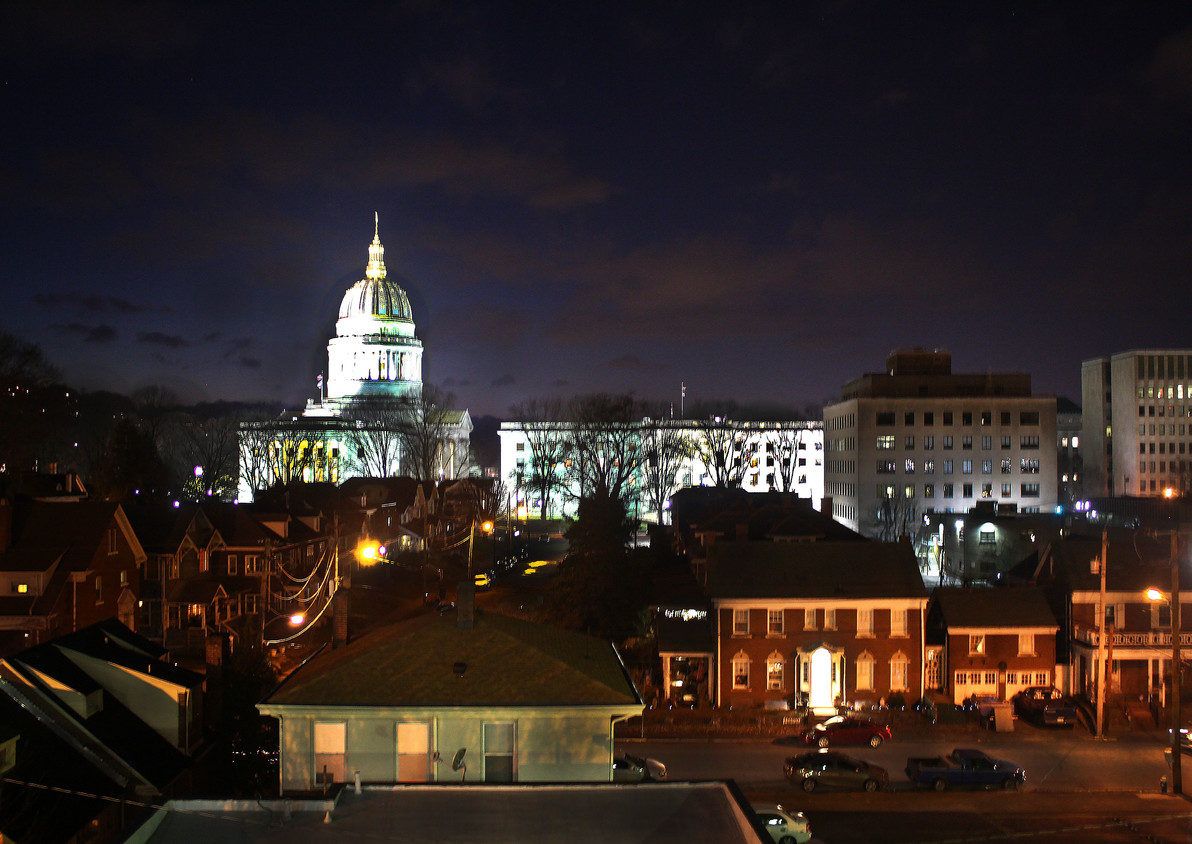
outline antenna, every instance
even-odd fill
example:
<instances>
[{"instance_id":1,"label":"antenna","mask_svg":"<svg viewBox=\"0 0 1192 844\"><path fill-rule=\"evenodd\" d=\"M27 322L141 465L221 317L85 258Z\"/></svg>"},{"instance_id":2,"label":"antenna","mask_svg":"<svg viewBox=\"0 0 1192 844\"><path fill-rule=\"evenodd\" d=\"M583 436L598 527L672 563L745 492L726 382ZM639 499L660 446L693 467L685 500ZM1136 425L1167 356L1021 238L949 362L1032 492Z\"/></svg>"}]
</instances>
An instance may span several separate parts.
<instances>
[{"instance_id":1,"label":"antenna","mask_svg":"<svg viewBox=\"0 0 1192 844\"><path fill-rule=\"evenodd\" d=\"M451 762L451 767L453 771L459 771L462 769L462 776L461 781L466 781L466 766L463 761L466 753L466 747L458 749Z\"/></svg>"}]
</instances>

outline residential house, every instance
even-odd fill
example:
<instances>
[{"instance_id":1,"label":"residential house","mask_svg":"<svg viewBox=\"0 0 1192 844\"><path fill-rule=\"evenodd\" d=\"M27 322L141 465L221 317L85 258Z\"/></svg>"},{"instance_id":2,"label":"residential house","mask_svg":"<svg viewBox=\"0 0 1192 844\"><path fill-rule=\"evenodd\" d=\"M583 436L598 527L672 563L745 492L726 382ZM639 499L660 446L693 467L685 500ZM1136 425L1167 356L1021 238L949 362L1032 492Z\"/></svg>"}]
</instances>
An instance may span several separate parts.
<instances>
[{"instance_id":1,"label":"residential house","mask_svg":"<svg viewBox=\"0 0 1192 844\"><path fill-rule=\"evenodd\" d=\"M10 653L108 618L119 618L127 627L136 628L140 571L146 556L121 506L117 503L74 500L43 501L19 498L14 502L0 501L0 653Z\"/></svg>"},{"instance_id":2,"label":"residential house","mask_svg":"<svg viewBox=\"0 0 1192 844\"><path fill-rule=\"evenodd\" d=\"M814 709L831 710L837 705L880 700L897 693L913 700L923 694L924 625L927 596L910 544L853 541L777 542L737 542L716 543L708 549L708 590L715 612L716 646L716 704L720 706L779 706L805 702Z\"/></svg>"},{"instance_id":3,"label":"residential house","mask_svg":"<svg viewBox=\"0 0 1192 844\"><path fill-rule=\"evenodd\" d=\"M1059 627L1042 591L1034 587L988 588L983 587L942 587L933 591L929 613L929 638L926 657L928 689L944 691L957 705L972 695L993 695L1005 701L1025 687L1035 685L1051 686L1056 682L1056 639ZM936 650L937 637L943 639L942 654Z\"/></svg>"},{"instance_id":4,"label":"residential house","mask_svg":"<svg viewBox=\"0 0 1192 844\"><path fill-rule=\"evenodd\" d=\"M1067 652L1060 654L1060 660L1069 663L1071 677L1065 690L1095 699L1097 691L1099 642L1105 636L1105 658L1111 667L1107 674L1106 699L1115 704L1143 700L1155 706L1166 705L1171 675L1171 624L1172 546L1171 537L1146 531L1114 528L1101 535L1067 536L1043 549L1033 579L1046 592L1054 614L1062 625ZM1192 574L1182 565L1179 576L1182 618L1192 618ZM1147 589L1159 589L1162 600L1149 600ZM1192 646L1192 632L1181 633L1184 646ZM1102 549L1107 549L1108 564L1101 566ZM1102 573L1105 581L1104 600L1101 591Z\"/></svg>"},{"instance_id":5,"label":"residential house","mask_svg":"<svg viewBox=\"0 0 1192 844\"><path fill-rule=\"evenodd\" d=\"M149 803L189 790L191 763L203 744L202 676L173 665L163 650L114 620L102 621L0 660L0 765L8 782L0 791L0 841L117 841L119 832L139 814L126 802ZM33 782L42 788L12 787L13 783Z\"/></svg>"},{"instance_id":6,"label":"residential house","mask_svg":"<svg viewBox=\"0 0 1192 844\"><path fill-rule=\"evenodd\" d=\"M325 652L303 665L257 707L280 722L280 777L282 792L307 791L323 783L351 781L357 774L364 783L610 781L614 723L642 713L643 704L614 646L591 637L472 608L471 590L462 583L458 614L426 613L374 631L343 647Z\"/></svg>"}]
</instances>

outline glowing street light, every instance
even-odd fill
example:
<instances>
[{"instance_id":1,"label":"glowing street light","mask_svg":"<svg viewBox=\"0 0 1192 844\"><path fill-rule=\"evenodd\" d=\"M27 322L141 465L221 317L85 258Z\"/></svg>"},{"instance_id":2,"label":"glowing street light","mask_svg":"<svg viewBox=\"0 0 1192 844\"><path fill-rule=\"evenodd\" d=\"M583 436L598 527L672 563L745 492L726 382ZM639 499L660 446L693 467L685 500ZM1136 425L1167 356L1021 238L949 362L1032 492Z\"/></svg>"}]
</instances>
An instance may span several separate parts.
<instances>
[{"instance_id":1,"label":"glowing street light","mask_svg":"<svg viewBox=\"0 0 1192 844\"><path fill-rule=\"evenodd\" d=\"M374 541L364 541L357 548L357 555L361 565L367 566L375 564L383 555L383 549L381 545Z\"/></svg>"},{"instance_id":2,"label":"glowing street light","mask_svg":"<svg viewBox=\"0 0 1192 844\"><path fill-rule=\"evenodd\" d=\"M300 626L305 622L305 618L304 614L300 612L296 612L289 617L289 623L294 626Z\"/></svg>"}]
</instances>

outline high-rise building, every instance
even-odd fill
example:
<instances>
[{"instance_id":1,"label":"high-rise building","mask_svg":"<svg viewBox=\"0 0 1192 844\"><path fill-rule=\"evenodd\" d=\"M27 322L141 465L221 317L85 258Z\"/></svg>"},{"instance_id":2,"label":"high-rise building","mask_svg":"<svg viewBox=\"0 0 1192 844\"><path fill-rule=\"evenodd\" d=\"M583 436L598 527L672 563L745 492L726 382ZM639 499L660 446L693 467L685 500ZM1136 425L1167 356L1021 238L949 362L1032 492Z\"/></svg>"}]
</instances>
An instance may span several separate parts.
<instances>
[{"instance_id":1,"label":"high-rise building","mask_svg":"<svg viewBox=\"0 0 1192 844\"><path fill-rule=\"evenodd\" d=\"M1082 452L1089 496L1182 496L1192 492L1192 350L1149 349L1122 352L1109 357L1087 360L1082 363L1083 438Z\"/></svg>"},{"instance_id":2,"label":"high-rise building","mask_svg":"<svg viewBox=\"0 0 1192 844\"><path fill-rule=\"evenodd\" d=\"M966 512L978 502L989 501L1023 512L1051 511L1057 506L1056 398L1032 395L1029 373L952 374L949 351L915 349L893 351L887 358L885 372L865 374L843 386L841 400L824 409L825 471L825 500L831 499L833 517L847 526L871 537L892 538L912 534L926 513Z\"/></svg>"}]
</instances>

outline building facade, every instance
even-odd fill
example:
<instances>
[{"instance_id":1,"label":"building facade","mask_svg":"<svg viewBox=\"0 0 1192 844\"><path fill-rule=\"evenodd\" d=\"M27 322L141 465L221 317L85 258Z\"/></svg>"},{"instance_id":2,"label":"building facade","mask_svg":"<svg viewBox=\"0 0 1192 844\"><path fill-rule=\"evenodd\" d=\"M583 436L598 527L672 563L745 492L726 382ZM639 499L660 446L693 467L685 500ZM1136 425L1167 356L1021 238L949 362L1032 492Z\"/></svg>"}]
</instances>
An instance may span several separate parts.
<instances>
[{"instance_id":1,"label":"building facade","mask_svg":"<svg viewBox=\"0 0 1192 844\"><path fill-rule=\"evenodd\" d=\"M417 335L408 296L399 284L387 275L377 217L365 274L345 292L339 308L335 335L328 343L328 376L318 375L320 395L300 413L285 413L281 419L243 423L240 433L240 472L239 501L251 501L255 490L292 481L339 483L353 477L383 477L431 474L426 480L456 479L472 471L470 440L472 423L468 412L443 409L424 399L422 376L423 346Z\"/></svg>"},{"instance_id":2,"label":"building facade","mask_svg":"<svg viewBox=\"0 0 1192 844\"><path fill-rule=\"evenodd\" d=\"M696 420L644 419L631 425L632 450L638 463L631 486L630 512L644 520L667 524L668 497L679 489L728 483L749 492L784 491L812 500L817 507L824 490L823 428L818 421L759 422L718 419L705 424ZM531 479L538 469L535 449L545 438L553 441L549 447L560 459L556 469L560 479L545 506L548 516L575 516L580 490L578 482L571 476L566 441L572 434L571 425L560 423L547 424L513 421L500 424L500 476L518 495L518 501L532 513L543 511L541 493L533 488ZM657 467L650 453L659 437L677 444L677 451L663 477L656 477ZM721 466L708 466L714 455L722 456ZM661 515L656 503L663 498Z\"/></svg>"},{"instance_id":3,"label":"building facade","mask_svg":"<svg viewBox=\"0 0 1192 844\"><path fill-rule=\"evenodd\" d=\"M912 702L924 694L924 642L927 595L910 544L837 541L719 543L708 549L708 591L713 605L716 643L714 689L716 706L776 706L805 705L814 710L834 713L836 706L879 702L897 694Z\"/></svg>"},{"instance_id":4,"label":"building facade","mask_svg":"<svg viewBox=\"0 0 1192 844\"><path fill-rule=\"evenodd\" d=\"M891 352L885 372L864 375L844 386L840 401L824 408L825 488L835 519L865 535L892 538L910 533L926 513L966 512L978 501L995 501L1026 513L1053 510L1057 504L1056 398L1032 395L1029 374L952 374L950 352L916 350Z\"/></svg>"},{"instance_id":5,"label":"building facade","mask_svg":"<svg viewBox=\"0 0 1192 844\"><path fill-rule=\"evenodd\" d=\"M1192 350L1149 349L1128 351L1082 362L1083 454L1088 480L1088 496L1158 496L1185 495L1192 490Z\"/></svg>"}]
</instances>

